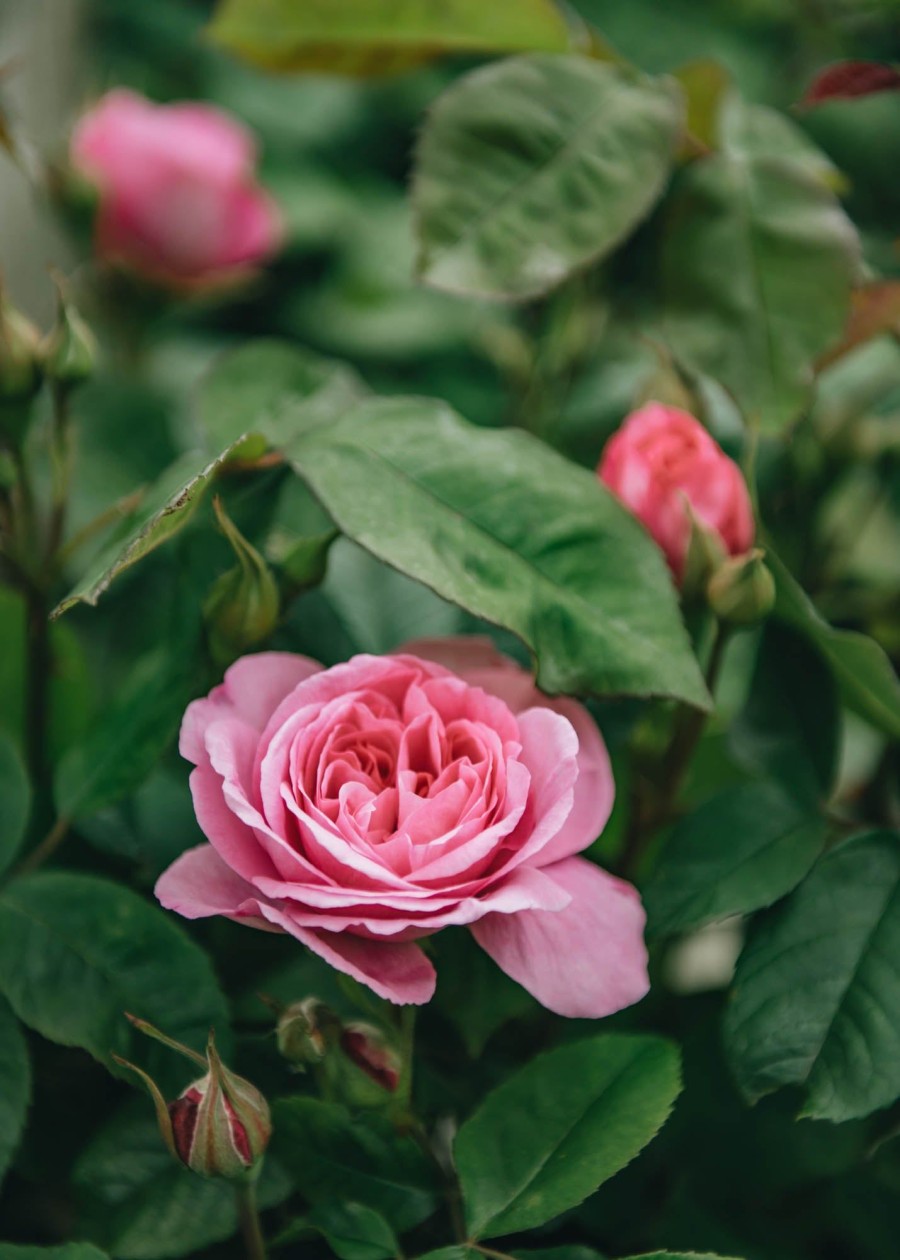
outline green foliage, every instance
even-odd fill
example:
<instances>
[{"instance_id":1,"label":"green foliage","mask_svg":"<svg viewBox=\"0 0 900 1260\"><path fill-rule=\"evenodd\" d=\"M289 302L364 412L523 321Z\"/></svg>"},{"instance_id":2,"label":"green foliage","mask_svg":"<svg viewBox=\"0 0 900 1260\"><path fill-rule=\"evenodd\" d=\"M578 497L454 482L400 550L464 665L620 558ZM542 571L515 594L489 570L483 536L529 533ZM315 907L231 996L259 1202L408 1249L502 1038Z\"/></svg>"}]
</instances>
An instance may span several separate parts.
<instances>
[{"instance_id":1,"label":"green foliage","mask_svg":"<svg viewBox=\"0 0 900 1260\"><path fill-rule=\"evenodd\" d=\"M677 1051L670 1043L650 1037L602 1036L576 1042L545 1053L497 1088L460 1130L454 1147L470 1234L473 1238L498 1236L537 1227L584 1200L597 1186L631 1161L665 1121L681 1087Z\"/></svg>"},{"instance_id":2,"label":"green foliage","mask_svg":"<svg viewBox=\"0 0 900 1260\"><path fill-rule=\"evenodd\" d=\"M215 41L259 64L274 68L363 75L397 72L428 60L441 53L506 52L532 48L563 51L570 43L566 23L552 0L522 0L515 5L490 12L477 0L453 0L436 7L427 0L413 0L400 10L388 4L375 8L365 0L345 0L326 8L299 6L291 0L222 0L209 33Z\"/></svg>"},{"instance_id":3,"label":"green foliage","mask_svg":"<svg viewBox=\"0 0 900 1260\"><path fill-rule=\"evenodd\" d=\"M436 1208L434 1174L425 1157L410 1137L400 1136L386 1118L368 1113L353 1118L345 1107L306 1097L293 1097L276 1102L273 1113L275 1132L272 1149L307 1200L315 1206L335 1200L350 1201L380 1214L398 1231L405 1231L431 1215Z\"/></svg>"},{"instance_id":4,"label":"green foliage","mask_svg":"<svg viewBox=\"0 0 900 1260\"><path fill-rule=\"evenodd\" d=\"M740 960L725 1025L730 1055L742 1090L751 1101L786 1085L803 1085L806 1094L802 1115L841 1122L890 1104L900 1093L900 1019L900 834L877 831L852 838L824 855L809 877L787 901L759 920Z\"/></svg>"},{"instance_id":5,"label":"green foliage","mask_svg":"<svg viewBox=\"0 0 900 1260\"><path fill-rule=\"evenodd\" d=\"M27 1047L20 1025L6 1001L0 998L0 1183L6 1173L22 1134L26 1119L31 1091L31 1072Z\"/></svg>"},{"instance_id":6,"label":"green foliage","mask_svg":"<svg viewBox=\"0 0 900 1260\"><path fill-rule=\"evenodd\" d=\"M399 1253L399 1246L394 1232L384 1217L372 1209L361 1204L349 1202L323 1203L312 1210L306 1220L325 1237L332 1251L342 1260L384 1260Z\"/></svg>"},{"instance_id":7,"label":"green foliage","mask_svg":"<svg viewBox=\"0 0 900 1260\"><path fill-rule=\"evenodd\" d=\"M198 1048L204 1044L210 1026L215 1026L220 1041L228 1047L228 1015L208 958L167 914L119 884L90 875L67 872L41 872L19 878L0 891L0 988L19 1018L51 1041L83 1048L112 1069L112 1053L139 1063L160 1080L184 1084L184 1066L170 1053L132 1032L124 1017L126 1011L164 1026L169 1034Z\"/></svg>"},{"instance_id":8,"label":"green foliage","mask_svg":"<svg viewBox=\"0 0 900 1260\"><path fill-rule=\"evenodd\" d=\"M766 907L792 890L807 873L822 847L826 832L824 821L775 784L762 782L726 789L674 826L650 881L643 890L650 932L666 935L686 931L734 914L747 913Z\"/></svg>"},{"instance_id":9,"label":"green foliage","mask_svg":"<svg viewBox=\"0 0 900 1260\"><path fill-rule=\"evenodd\" d=\"M31 803L31 787L25 768L15 747L9 738L0 733L0 872L11 864L15 858L25 834Z\"/></svg>"},{"instance_id":10,"label":"green foliage","mask_svg":"<svg viewBox=\"0 0 900 1260\"><path fill-rule=\"evenodd\" d=\"M539 294L612 250L646 216L663 189L683 127L681 92L671 80L654 80L609 64L574 58L531 57L499 62L460 80L442 96L430 114L421 139L412 194L420 241L419 272L428 283L454 292L492 297L522 298Z\"/></svg>"},{"instance_id":11,"label":"green foliage","mask_svg":"<svg viewBox=\"0 0 900 1260\"><path fill-rule=\"evenodd\" d=\"M665 333L676 353L695 369L711 374L733 393L749 422L776 433L794 421L809 398L815 359L839 339L849 310L850 290L858 271L859 251L853 227L833 194L810 169L805 144L799 156L758 125L753 110L731 98L722 109L718 150L691 163L681 174L665 212L661 241Z\"/></svg>"}]
</instances>

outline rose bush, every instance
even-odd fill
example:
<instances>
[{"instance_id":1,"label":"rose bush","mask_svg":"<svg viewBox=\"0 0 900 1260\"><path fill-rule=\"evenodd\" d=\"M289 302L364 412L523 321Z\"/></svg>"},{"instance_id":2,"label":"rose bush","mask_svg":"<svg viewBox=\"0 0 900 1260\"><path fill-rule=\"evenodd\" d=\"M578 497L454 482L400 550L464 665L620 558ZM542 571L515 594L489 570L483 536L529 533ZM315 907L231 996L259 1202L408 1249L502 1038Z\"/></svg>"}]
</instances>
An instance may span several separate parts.
<instances>
[{"instance_id":1,"label":"rose bush","mask_svg":"<svg viewBox=\"0 0 900 1260\"><path fill-rule=\"evenodd\" d=\"M251 134L238 120L207 104L186 103L158 105L131 91L117 88L104 96L77 124L69 144L72 168L98 188L99 202L95 226L96 249L102 260L124 266L166 286L179 288L217 285L238 279L274 252L282 235L277 207L255 179L255 143Z\"/></svg>"},{"instance_id":2,"label":"rose bush","mask_svg":"<svg viewBox=\"0 0 900 1260\"><path fill-rule=\"evenodd\" d=\"M598 468L599 477L641 521L660 546L677 581L682 578L692 529L691 514L717 537L727 554L738 555L750 549L754 535L753 513L745 481L738 467L693 416L677 408L652 402L630 414L605 446Z\"/></svg>"},{"instance_id":3,"label":"rose bush","mask_svg":"<svg viewBox=\"0 0 900 1260\"><path fill-rule=\"evenodd\" d=\"M191 703L182 725L180 752L195 764L191 784L197 817L210 843L188 851L163 874L155 889L162 904L190 918L218 915L289 933L337 968L396 1003L423 1003L434 993L435 972L416 940L447 926L466 926L498 964L549 1008L565 1016L600 1017L640 1000L647 988L642 909L636 890L577 855L595 840L609 817L615 790L604 742L586 709L571 699L549 699L538 692L527 674L479 639L413 644L408 651L384 657L361 655L327 670L303 656L268 652L239 659L209 697Z\"/></svg>"}]
</instances>

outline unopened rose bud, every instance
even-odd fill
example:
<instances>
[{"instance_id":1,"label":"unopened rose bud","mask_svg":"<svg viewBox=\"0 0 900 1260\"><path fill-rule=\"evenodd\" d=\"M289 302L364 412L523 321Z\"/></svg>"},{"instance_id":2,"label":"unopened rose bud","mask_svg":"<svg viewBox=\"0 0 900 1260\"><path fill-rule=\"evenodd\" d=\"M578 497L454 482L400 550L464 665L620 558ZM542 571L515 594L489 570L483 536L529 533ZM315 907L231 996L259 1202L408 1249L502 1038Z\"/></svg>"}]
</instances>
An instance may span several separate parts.
<instances>
[{"instance_id":1,"label":"unopened rose bud","mask_svg":"<svg viewBox=\"0 0 900 1260\"><path fill-rule=\"evenodd\" d=\"M194 1061L206 1064L207 1072L188 1086L173 1102L167 1104L155 1083L142 1069L115 1056L117 1062L137 1073L145 1083L153 1099L162 1136L170 1152L191 1170L202 1176L235 1180L255 1175L271 1135L271 1122L268 1104L262 1094L249 1082L226 1068L217 1054L212 1031L208 1040L205 1059L188 1048L169 1038L147 1023L128 1016L136 1027Z\"/></svg>"},{"instance_id":2,"label":"unopened rose bud","mask_svg":"<svg viewBox=\"0 0 900 1260\"><path fill-rule=\"evenodd\" d=\"M708 602L720 620L738 625L751 624L766 617L774 605L776 593L773 576L764 562L764 553L757 548L746 554L724 562L710 579L707 589Z\"/></svg>"},{"instance_id":3,"label":"unopened rose bud","mask_svg":"<svg viewBox=\"0 0 900 1260\"><path fill-rule=\"evenodd\" d=\"M378 1028L365 1022L347 1024L342 1031L340 1042L341 1048L346 1056L378 1085L386 1091L395 1092L399 1083L403 1060L395 1048Z\"/></svg>"},{"instance_id":4,"label":"unopened rose bud","mask_svg":"<svg viewBox=\"0 0 900 1260\"><path fill-rule=\"evenodd\" d=\"M69 388L79 385L89 378L93 372L97 355L97 345L93 333L73 305L66 291L66 287L61 278L55 277L58 293L57 322L44 341L42 347L43 363L47 377L58 384Z\"/></svg>"},{"instance_id":5,"label":"unopened rose bud","mask_svg":"<svg viewBox=\"0 0 900 1260\"><path fill-rule=\"evenodd\" d=\"M340 1037L341 1025L337 1016L323 1003L312 996L301 1001L292 1003L281 1012L276 1027L276 1036L279 1052L295 1067L301 1071L323 1060L327 1051Z\"/></svg>"},{"instance_id":6,"label":"unopened rose bud","mask_svg":"<svg viewBox=\"0 0 900 1260\"><path fill-rule=\"evenodd\" d=\"M747 488L739 467L725 454L705 428L690 413L652 401L629 415L607 444L597 471L601 480L641 522L664 553L677 583L683 582L694 517L718 537L724 554L741 555L753 544L754 518Z\"/></svg>"},{"instance_id":7,"label":"unopened rose bud","mask_svg":"<svg viewBox=\"0 0 900 1260\"><path fill-rule=\"evenodd\" d=\"M0 403L25 402L31 399L40 386L41 374L39 346L40 336L34 325L4 297L0 297Z\"/></svg>"},{"instance_id":8,"label":"unopened rose bud","mask_svg":"<svg viewBox=\"0 0 900 1260\"><path fill-rule=\"evenodd\" d=\"M238 563L217 579L206 598L203 611L209 632L210 651L219 664L229 664L245 651L259 643L271 633L277 623L280 609L280 598L276 581L262 556L243 536L226 514L217 498L214 506L219 525L234 550Z\"/></svg>"}]
</instances>

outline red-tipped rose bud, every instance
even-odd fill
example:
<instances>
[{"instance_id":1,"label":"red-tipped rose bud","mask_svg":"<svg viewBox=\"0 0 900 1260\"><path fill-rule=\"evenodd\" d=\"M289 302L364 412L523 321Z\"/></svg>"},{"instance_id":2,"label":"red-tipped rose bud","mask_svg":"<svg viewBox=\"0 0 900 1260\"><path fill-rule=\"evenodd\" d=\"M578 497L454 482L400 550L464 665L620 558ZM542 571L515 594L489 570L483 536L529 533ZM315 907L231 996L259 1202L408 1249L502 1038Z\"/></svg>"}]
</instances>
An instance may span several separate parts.
<instances>
[{"instance_id":1,"label":"red-tipped rose bud","mask_svg":"<svg viewBox=\"0 0 900 1260\"><path fill-rule=\"evenodd\" d=\"M387 1091L396 1092L399 1083L402 1061L397 1051L388 1041L379 1029L369 1024L360 1022L347 1024L342 1030L340 1044L345 1055L377 1084Z\"/></svg>"},{"instance_id":2,"label":"red-tipped rose bud","mask_svg":"<svg viewBox=\"0 0 900 1260\"><path fill-rule=\"evenodd\" d=\"M190 1084L177 1099L167 1104L155 1083L143 1070L115 1056L116 1061L136 1072L145 1083L153 1099L162 1136L171 1153L194 1172L207 1177L219 1177L233 1180L255 1175L271 1135L270 1111L265 1098L251 1083L228 1070L218 1057L212 1031L207 1044L205 1061L208 1073ZM129 1016L135 1027L195 1061L204 1062L200 1055L156 1030L153 1026Z\"/></svg>"}]
</instances>

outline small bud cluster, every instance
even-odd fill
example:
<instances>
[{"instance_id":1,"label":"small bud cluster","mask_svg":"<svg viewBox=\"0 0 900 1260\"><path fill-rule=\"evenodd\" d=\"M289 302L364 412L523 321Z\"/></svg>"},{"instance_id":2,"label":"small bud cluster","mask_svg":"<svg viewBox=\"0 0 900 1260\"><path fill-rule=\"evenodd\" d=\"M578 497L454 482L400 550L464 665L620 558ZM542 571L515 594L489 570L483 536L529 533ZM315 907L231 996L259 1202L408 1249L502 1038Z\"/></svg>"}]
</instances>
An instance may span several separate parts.
<instances>
[{"instance_id":1,"label":"small bud cluster","mask_svg":"<svg viewBox=\"0 0 900 1260\"><path fill-rule=\"evenodd\" d=\"M325 1004L312 996L281 1009L276 1028L277 1043L280 1052L296 1070L304 1071L311 1067L323 1072L340 1096L358 1105L376 1105L398 1089L402 1067L401 1057L386 1033L373 1024L359 1021L344 1022Z\"/></svg>"}]
</instances>

